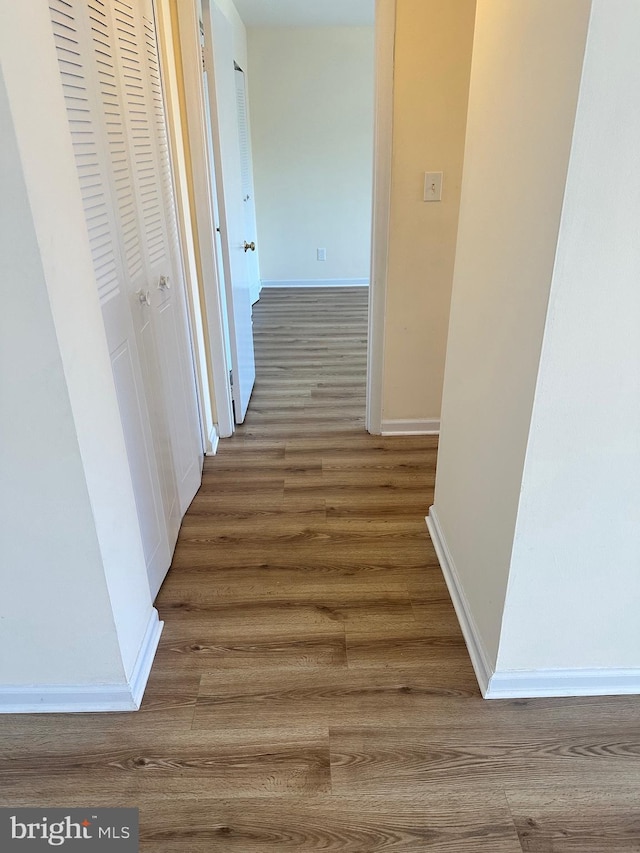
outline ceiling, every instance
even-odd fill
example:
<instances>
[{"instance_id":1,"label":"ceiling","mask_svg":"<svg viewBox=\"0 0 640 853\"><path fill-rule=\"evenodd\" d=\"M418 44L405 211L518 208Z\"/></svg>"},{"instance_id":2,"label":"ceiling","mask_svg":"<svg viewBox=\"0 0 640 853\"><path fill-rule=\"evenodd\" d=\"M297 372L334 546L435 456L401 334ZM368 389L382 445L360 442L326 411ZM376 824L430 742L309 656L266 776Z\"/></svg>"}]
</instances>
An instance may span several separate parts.
<instances>
[{"instance_id":1,"label":"ceiling","mask_svg":"<svg viewBox=\"0 0 640 853\"><path fill-rule=\"evenodd\" d=\"M288 27L339 26L372 26L374 22L374 12L375 0L234 0L235 5L247 27Z\"/></svg>"}]
</instances>

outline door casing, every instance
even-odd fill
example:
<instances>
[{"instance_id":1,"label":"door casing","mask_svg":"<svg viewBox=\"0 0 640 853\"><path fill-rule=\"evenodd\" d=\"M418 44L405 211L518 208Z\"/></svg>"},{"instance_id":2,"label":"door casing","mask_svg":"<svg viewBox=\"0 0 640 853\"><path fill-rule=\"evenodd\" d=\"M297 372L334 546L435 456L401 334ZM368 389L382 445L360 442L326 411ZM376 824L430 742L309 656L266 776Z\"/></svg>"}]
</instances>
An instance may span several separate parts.
<instances>
[{"instance_id":1,"label":"door casing","mask_svg":"<svg viewBox=\"0 0 640 853\"><path fill-rule=\"evenodd\" d=\"M207 331L208 389L218 421L218 433L223 438L233 433L233 412L229 382L229 366L225 350L222 281L215 258L215 223L211 201L205 198L205 188L210 187L209 170L215 168L206 152L206 126L203 108L202 63L198 1L156 0L162 6L170 4L179 23L179 42L188 115L188 146L193 177L194 213L201 267L200 298L193 307L200 315L200 322ZM375 106L372 219L372 242L368 321L368 343L365 426L370 434L381 434L382 424L386 289L387 281L393 126L393 97L396 0L375 0Z\"/></svg>"}]
</instances>

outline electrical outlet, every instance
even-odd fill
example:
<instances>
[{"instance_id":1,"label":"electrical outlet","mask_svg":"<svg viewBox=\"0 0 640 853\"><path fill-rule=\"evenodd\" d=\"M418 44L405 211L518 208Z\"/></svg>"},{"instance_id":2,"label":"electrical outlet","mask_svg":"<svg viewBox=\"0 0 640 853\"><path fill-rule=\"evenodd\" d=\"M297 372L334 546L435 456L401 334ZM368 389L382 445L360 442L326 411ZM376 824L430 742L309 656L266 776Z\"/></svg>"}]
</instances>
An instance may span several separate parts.
<instances>
[{"instance_id":1,"label":"electrical outlet","mask_svg":"<svg viewBox=\"0 0 640 853\"><path fill-rule=\"evenodd\" d=\"M326 248L318 248L317 251L317 260L320 261L326 261Z\"/></svg>"}]
</instances>

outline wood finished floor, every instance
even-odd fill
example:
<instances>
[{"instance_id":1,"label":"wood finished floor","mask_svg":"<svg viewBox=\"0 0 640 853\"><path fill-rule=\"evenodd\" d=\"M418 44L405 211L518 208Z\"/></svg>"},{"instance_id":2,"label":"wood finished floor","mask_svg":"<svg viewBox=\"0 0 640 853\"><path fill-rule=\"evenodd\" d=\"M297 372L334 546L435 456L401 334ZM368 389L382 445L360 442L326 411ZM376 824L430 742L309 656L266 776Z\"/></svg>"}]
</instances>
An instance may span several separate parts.
<instances>
[{"instance_id":1,"label":"wood finished floor","mask_svg":"<svg viewBox=\"0 0 640 853\"><path fill-rule=\"evenodd\" d=\"M382 438L366 435L363 424L366 347L366 289L268 290L254 309L258 376L247 421L206 465L202 487L184 521L173 565L157 602L165 629L142 709L136 714L1 717L0 805L140 806L142 853L418 853L593 853L640 851L640 698L483 702L423 520L433 495L437 442L433 437Z\"/></svg>"}]
</instances>

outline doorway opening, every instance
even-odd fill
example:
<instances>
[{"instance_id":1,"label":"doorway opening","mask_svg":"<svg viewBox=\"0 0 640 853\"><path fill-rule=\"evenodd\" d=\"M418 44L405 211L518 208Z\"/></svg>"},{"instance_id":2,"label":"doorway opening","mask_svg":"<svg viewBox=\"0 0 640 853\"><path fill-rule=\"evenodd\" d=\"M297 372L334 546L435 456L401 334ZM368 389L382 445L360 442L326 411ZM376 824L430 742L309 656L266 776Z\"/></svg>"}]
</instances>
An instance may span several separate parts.
<instances>
[{"instance_id":1,"label":"doorway opening","mask_svg":"<svg viewBox=\"0 0 640 853\"><path fill-rule=\"evenodd\" d=\"M253 343L253 311L261 290L360 287L369 291L367 343L366 428L372 433L380 432L384 288L385 277L389 195L391 107L383 101L391 96L394 16L395 0L370 0L371 18L375 4L375 27L248 27L248 39L241 21L229 13L229 4L203 0L201 19L203 37L203 94L207 103L207 152L212 200L210 218L216 246L218 301L223 317L215 325L223 329L228 389L213 388L217 409L234 406L227 420L243 423L255 378ZM322 63L323 73L313 71Z\"/></svg>"}]
</instances>

